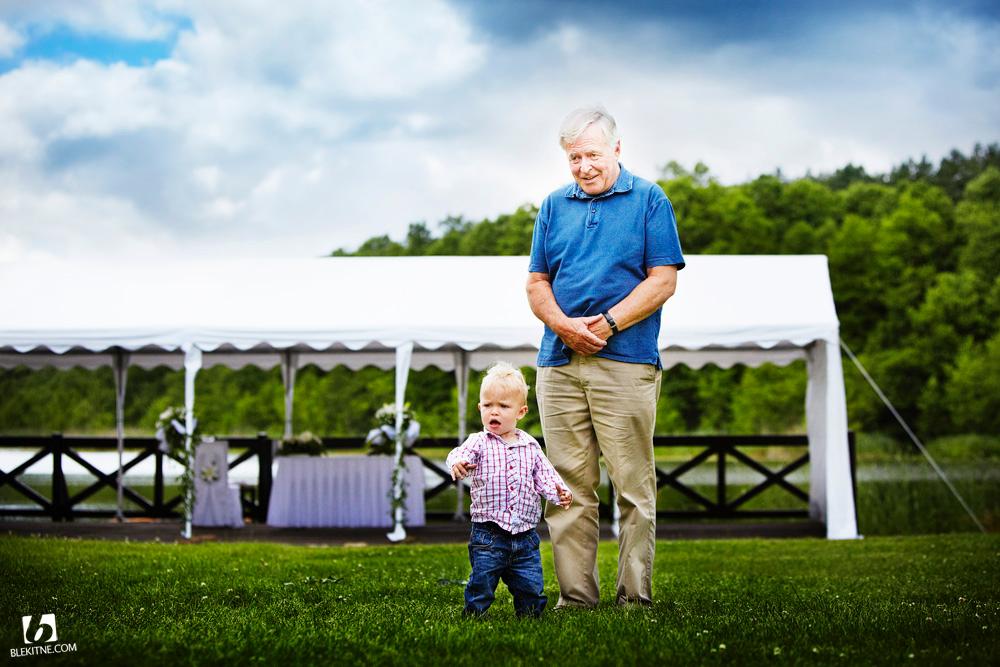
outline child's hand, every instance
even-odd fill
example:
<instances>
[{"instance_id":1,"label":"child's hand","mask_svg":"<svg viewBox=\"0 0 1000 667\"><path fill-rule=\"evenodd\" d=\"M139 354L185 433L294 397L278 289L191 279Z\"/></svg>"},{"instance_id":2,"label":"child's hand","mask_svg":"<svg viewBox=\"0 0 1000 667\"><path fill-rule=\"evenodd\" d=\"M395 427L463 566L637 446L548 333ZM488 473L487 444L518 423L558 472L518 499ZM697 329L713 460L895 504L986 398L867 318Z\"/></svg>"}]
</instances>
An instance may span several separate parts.
<instances>
[{"instance_id":1,"label":"child's hand","mask_svg":"<svg viewBox=\"0 0 1000 667\"><path fill-rule=\"evenodd\" d=\"M564 509L568 509L571 505L573 500L573 494L567 489L556 483L556 488L559 499L560 499L558 504Z\"/></svg>"},{"instance_id":2,"label":"child's hand","mask_svg":"<svg viewBox=\"0 0 1000 667\"><path fill-rule=\"evenodd\" d=\"M452 480L459 480L463 479L471 473L476 468L476 464L472 464L467 462L458 462L452 466L451 470Z\"/></svg>"}]
</instances>

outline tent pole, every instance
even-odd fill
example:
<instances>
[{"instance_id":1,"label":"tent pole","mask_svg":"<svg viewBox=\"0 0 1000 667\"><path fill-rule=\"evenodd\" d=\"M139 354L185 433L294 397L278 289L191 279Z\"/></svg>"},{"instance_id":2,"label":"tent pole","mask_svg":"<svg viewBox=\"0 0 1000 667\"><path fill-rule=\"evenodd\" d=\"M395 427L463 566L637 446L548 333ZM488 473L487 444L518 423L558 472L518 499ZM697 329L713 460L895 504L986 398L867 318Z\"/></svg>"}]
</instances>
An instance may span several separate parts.
<instances>
[{"instance_id":1,"label":"tent pole","mask_svg":"<svg viewBox=\"0 0 1000 667\"><path fill-rule=\"evenodd\" d=\"M403 427L405 392L414 345L413 342L406 342L399 345L396 349L395 382L395 404L396 412L395 419L396 435L394 465L394 483L392 488L394 509L393 514L393 530L387 534L387 538L394 543L405 539L406 535L404 524L402 501L405 470L403 452L403 444L406 437Z\"/></svg>"},{"instance_id":2,"label":"tent pole","mask_svg":"<svg viewBox=\"0 0 1000 667\"><path fill-rule=\"evenodd\" d=\"M455 372L457 387L457 405L458 445L464 444L467 434L467 402L469 369L468 364L468 353L464 350L455 351ZM459 479L456 483L456 506L453 518L459 521L465 521L464 504L464 495L465 483Z\"/></svg>"},{"instance_id":3,"label":"tent pole","mask_svg":"<svg viewBox=\"0 0 1000 667\"><path fill-rule=\"evenodd\" d=\"M285 406L284 439L290 439L294 436L293 421L293 413L294 389L297 371L299 354L288 349L281 352L281 370L285 396Z\"/></svg>"},{"instance_id":4,"label":"tent pole","mask_svg":"<svg viewBox=\"0 0 1000 667\"><path fill-rule=\"evenodd\" d=\"M116 519L120 522L124 521L123 506L123 476L124 432L124 405L126 393L127 373L130 355L119 347L115 347L112 352L113 372L116 394L116 427L118 460L117 483L117 500Z\"/></svg>"},{"instance_id":5,"label":"tent pole","mask_svg":"<svg viewBox=\"0 0 1000 667\"><path fill-rule=\"evenodd\" d=\"M185 447L187 464L189 468L193 466L192 456L194 444L192 440L192 433L195 427L194 411L195 393L195 378L202 365L202 351L193 344L188 343L183 346L185 354L184 366L185 370L185 410L186 414L185 425ZM184 504L184 526L181 535L186 539L192 539L192 509L193 499L190 487L186 492Z\"/></svg>"},{"instance_id":6,"label":"tent pole","mask_svg":"<svg viewBox=\"0 0 1000 667\"><path fill-rule=\"evenodd\" d=\"M810 517L824 521L827 539L857 539L861 537L858 532L850 459L845 391L841 359L836 337L816 339L807 349L807 371L806 412L810 462Z\"/></svg>"}]
</instances>

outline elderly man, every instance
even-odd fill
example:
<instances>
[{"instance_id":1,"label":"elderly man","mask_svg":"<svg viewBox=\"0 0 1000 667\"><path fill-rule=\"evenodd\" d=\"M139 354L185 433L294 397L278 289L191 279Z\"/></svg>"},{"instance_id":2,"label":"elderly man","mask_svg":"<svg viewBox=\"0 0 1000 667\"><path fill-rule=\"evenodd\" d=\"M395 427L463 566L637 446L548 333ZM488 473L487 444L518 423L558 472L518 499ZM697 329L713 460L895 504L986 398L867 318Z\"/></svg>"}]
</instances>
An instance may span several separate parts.
<instances>
[{"instance_id":1,"label":"elderly man","mask_svg":"<svg viewBox=\"0 0 1000 667\"><path fill-rule=\"evenodd\" d=\"M534 226L527 290L532 311L545 325L538 358L537 395L544 437L551 462L570 487L576 503L566 510L549 505L546 518L550 531L560 595L557 607L596 607L600 597L597 571L599 458L602 454L617 494L621 518L616 596L618 604L651 604L651 577L655 545L656 489L652 441L661 370L657 343L662 305L674 293L677 271L685 266L671 204L660 187L628 172L618 161L621 148L614 119L601 106L575 110L564 119L559 136L575 182L550 194L543 203Z\"/></svg>"}]
</instances>

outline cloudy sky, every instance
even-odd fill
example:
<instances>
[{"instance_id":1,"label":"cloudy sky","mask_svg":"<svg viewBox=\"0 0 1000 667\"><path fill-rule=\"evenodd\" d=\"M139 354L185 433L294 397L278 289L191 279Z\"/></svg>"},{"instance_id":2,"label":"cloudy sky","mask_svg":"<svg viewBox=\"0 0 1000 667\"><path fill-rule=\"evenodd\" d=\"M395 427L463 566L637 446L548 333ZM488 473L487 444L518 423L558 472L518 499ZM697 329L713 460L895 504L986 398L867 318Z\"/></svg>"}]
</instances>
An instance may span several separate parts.
<instances>
[{"instance_id":1,"label":"cloudy sky","mask_svg":"<svg viewBox=\"0 0 1000 667\"><path fill-rule=\"evenodd\" d=\"M954 147L969 153L974 143L1000 141L1000 5L990 0L906 2L725 2L471 1L149 0L0 0L0 261L127 256L318 256L382 233L401 239L410 222L424 220L433 228L447 215L488 218L542 198L570 177L555 137L560 119L573 107L600 101L617 117L623 138L623 163L649 179L670 159L689 166L701 159L723 183L736 183L779 168L788 177L832 170L851 161L878 173L909 157L938 159Z\"/></svg>"}]
</instances>

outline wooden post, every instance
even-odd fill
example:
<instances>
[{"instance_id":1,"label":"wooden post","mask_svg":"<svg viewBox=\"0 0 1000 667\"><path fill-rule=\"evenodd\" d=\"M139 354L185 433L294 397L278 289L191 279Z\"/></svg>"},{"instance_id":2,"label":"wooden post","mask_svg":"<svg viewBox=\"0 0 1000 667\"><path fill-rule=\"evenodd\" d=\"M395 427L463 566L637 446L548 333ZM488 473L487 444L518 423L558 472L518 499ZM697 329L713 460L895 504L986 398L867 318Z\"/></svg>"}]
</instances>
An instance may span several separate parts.
<instances>
[{"instance_id":1,"label":"wooden post","mask_svg":"<svg viewBox=\"0 0 1000 667\"><path fill-rule=\"evenodd\" d=\"M726 457L725 445L720 444L716 450L717 460L717 511L722 514L725 511L726 501Z\"/></svg>"},{"instance_id":2,"label":"wooden post","mask_svg":"<svg viewBox=\"0 0 1000 667\"><path fill-rule=\"evenodd\" d=\"M154 514L160 517L166 517L166 512L164 505L164 485L163 462L165 454L159 448L158 443L155 447L154 459L155 461L154 486Z\"/></svg>"},{"instance_id":3,"label":"wooden post","mask_svg":"<svg viewBox=\"0 0 1000 667\"><path fill-rule=\"evenodd\" d=\"M258 499L256 519L258 523L266 523L272 484L273 443L266 433L259 432L256 445L259 469L258 480Z\"/></svg>"},{"instance_id":4,"label":"wooden post","mask_svg":"<svg viewBox=\"0 0 1000 667\"><path fill-rule=\"evenodd\" d=\"M72 520L71 509L68 502L69 498L68 491L62 465L62 455L66 445L61 433L53 433L51 449L53 458L52 489L52 508L51 513L53 521Z\"/></svg>"}]
</instances>

